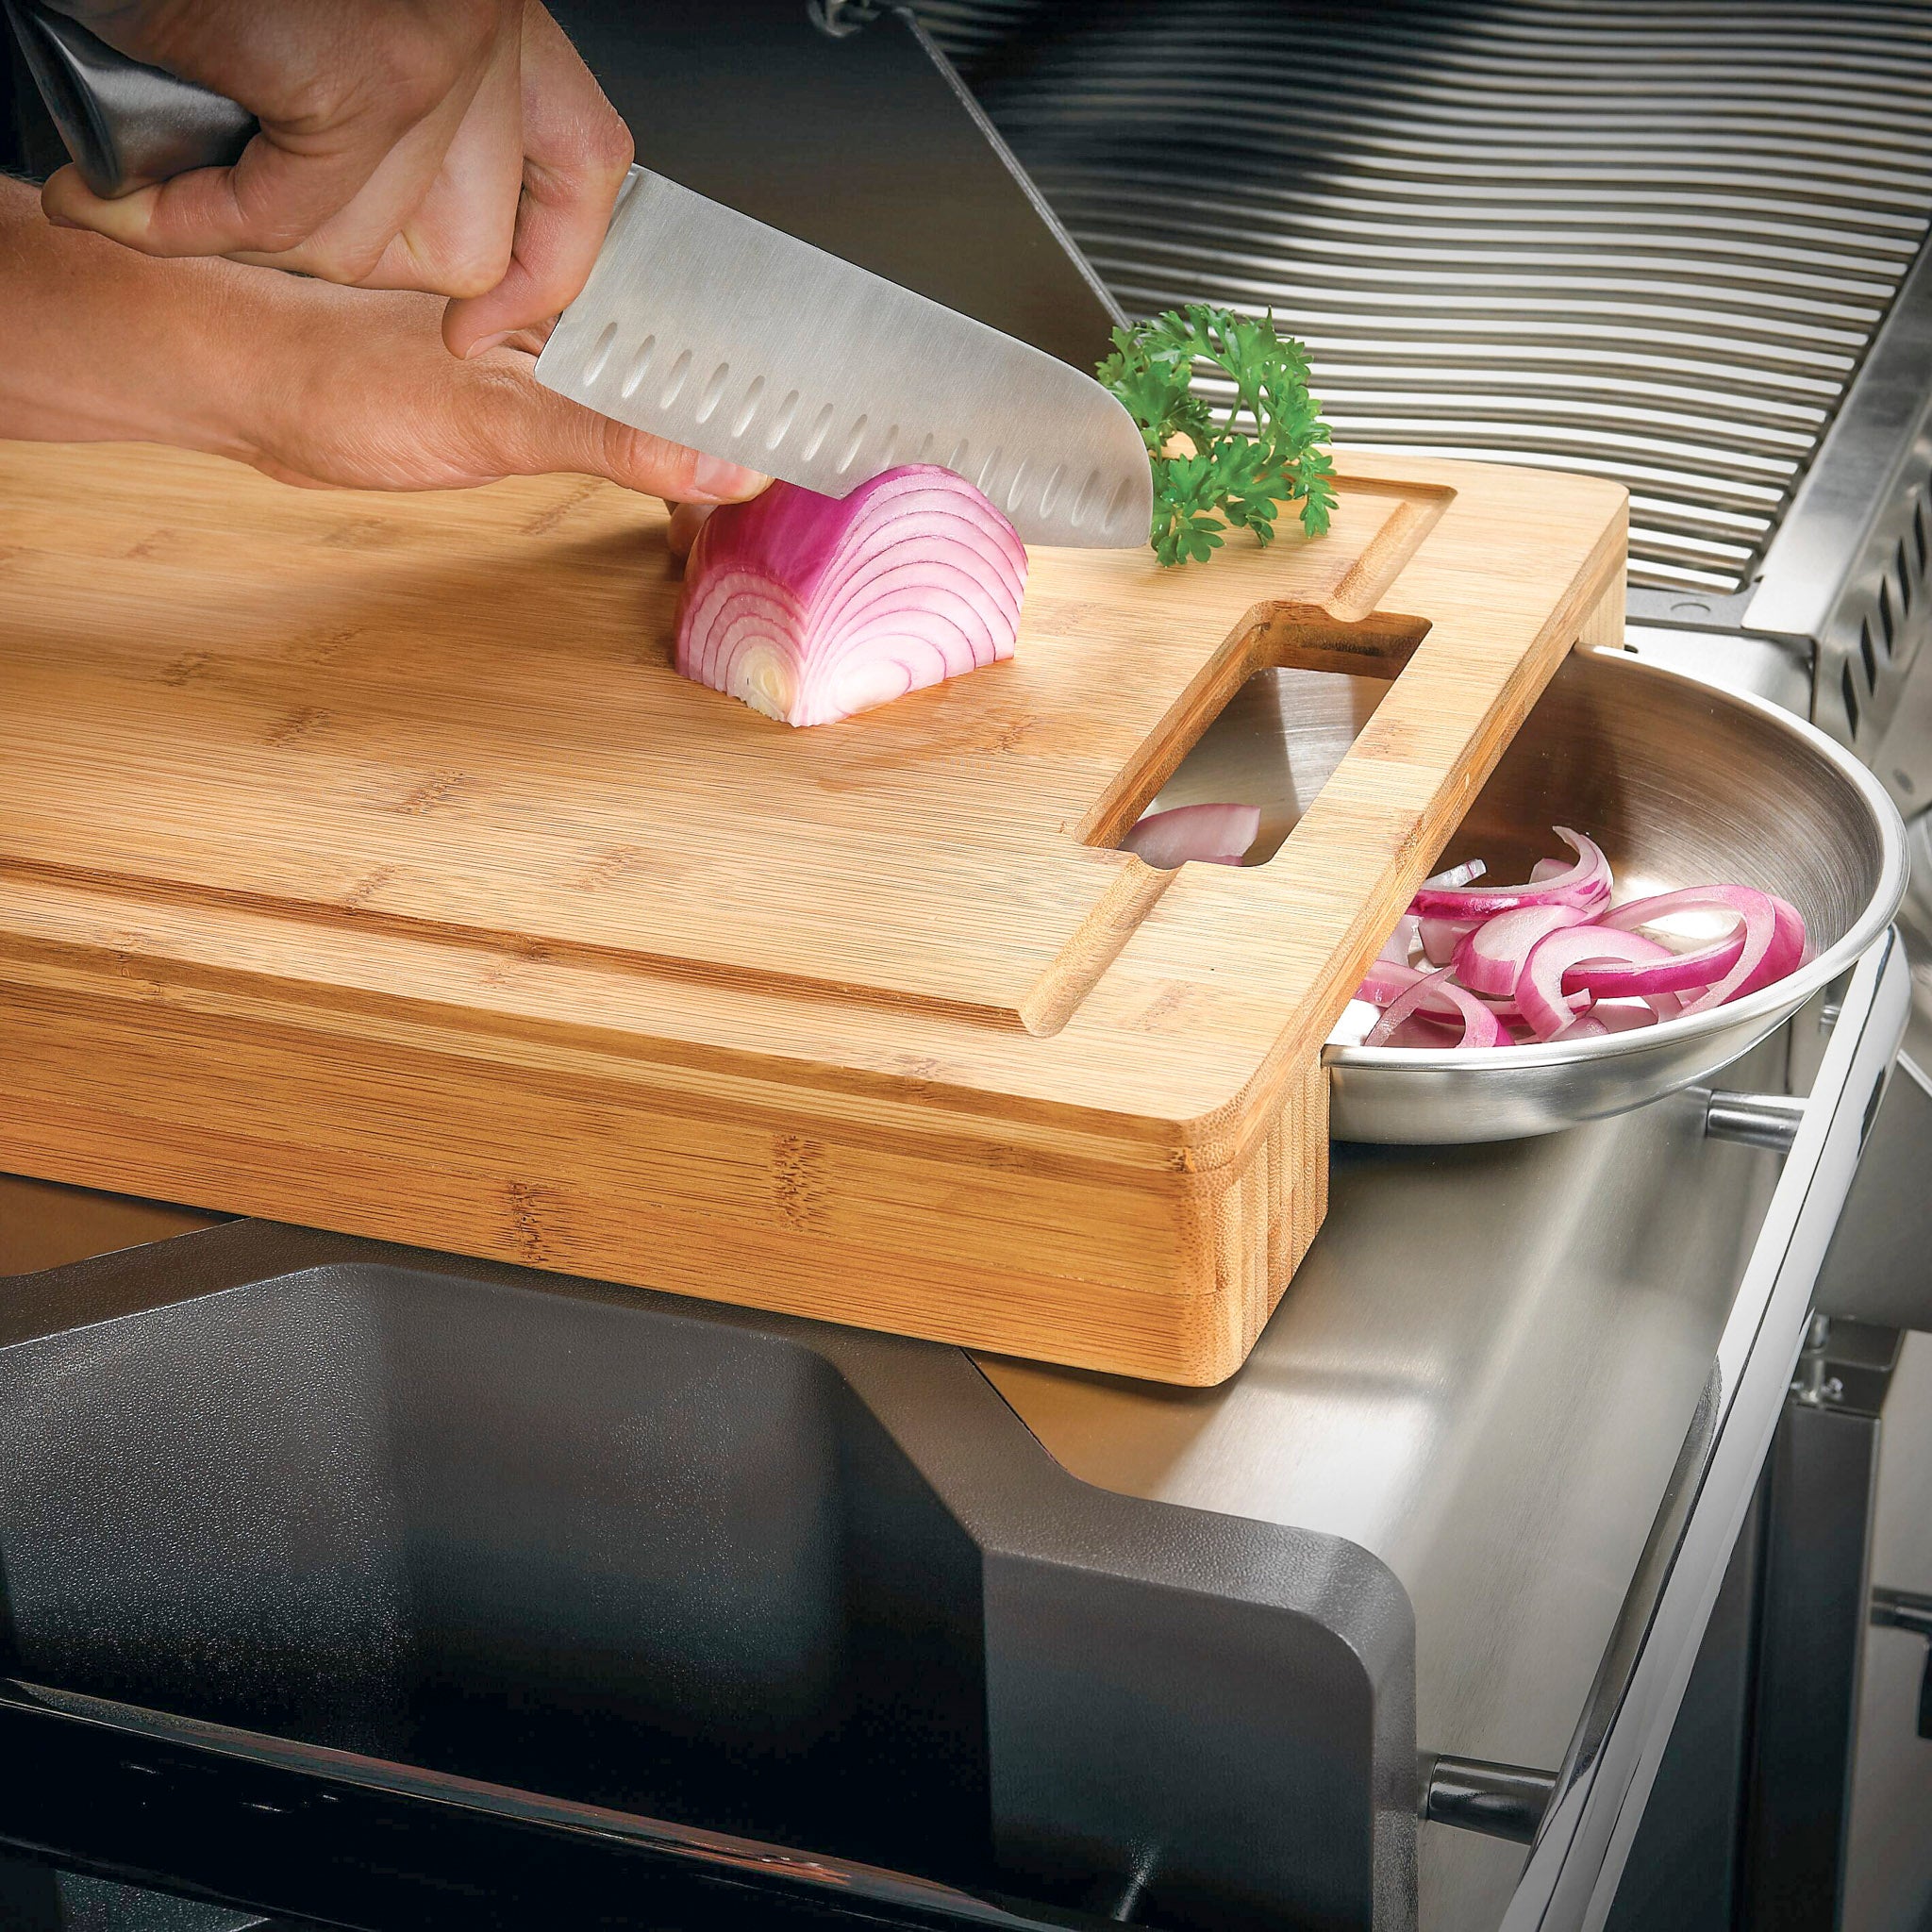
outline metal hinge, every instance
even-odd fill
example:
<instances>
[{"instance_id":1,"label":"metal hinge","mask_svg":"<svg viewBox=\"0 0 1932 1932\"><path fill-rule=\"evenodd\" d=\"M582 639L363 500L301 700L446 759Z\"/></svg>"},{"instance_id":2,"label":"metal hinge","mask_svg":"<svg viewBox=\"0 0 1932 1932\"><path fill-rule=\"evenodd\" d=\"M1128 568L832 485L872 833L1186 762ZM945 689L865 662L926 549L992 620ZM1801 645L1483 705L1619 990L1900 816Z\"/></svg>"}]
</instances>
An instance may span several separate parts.
<instances>
[{"instance_id":1,"label":"metal hinge","mask_svg":"<svg viewBox=\"0 0 1932 1932\"><path fill-rule=\"evenodd\" d=\"M1830 1322L1824 1314L1811 1314L1795 1373L1790 1386L1790 1399L1808 1407L1822 1407L1841 1402L1845 1393L1841 1377L1827 1374Z\"/></svg>"}]
</instances>

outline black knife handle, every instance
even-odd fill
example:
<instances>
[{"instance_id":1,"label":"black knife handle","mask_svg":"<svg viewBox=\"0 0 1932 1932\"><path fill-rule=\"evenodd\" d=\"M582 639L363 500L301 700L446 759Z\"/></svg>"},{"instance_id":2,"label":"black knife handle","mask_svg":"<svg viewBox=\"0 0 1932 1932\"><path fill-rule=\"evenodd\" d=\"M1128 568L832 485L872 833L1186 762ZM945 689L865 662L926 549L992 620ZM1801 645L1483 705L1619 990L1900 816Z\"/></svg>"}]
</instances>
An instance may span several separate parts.
<instances>
[{"instance_id":1,"label":"black knife handle","mask_svg":"<svg viewBox=\"0 0 1932 1932\"><path fill-rule=\"evenodd\" d=\"M120 54L69 17L38 0L2 0L27 65L64 144L91 191L108 199L198 168L232 165L256 131L258 124L244 108L225 96Z\"/></svg>"}]
</instances>

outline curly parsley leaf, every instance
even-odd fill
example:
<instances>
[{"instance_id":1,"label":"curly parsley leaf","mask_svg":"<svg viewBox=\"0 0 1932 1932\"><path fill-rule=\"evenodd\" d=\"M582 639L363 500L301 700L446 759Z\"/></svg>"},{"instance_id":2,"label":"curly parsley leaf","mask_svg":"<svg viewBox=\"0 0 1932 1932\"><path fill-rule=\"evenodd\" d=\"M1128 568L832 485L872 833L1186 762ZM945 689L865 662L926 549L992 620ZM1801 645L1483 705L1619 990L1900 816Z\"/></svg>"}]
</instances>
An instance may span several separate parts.
<instances>
[{"instance_id":1,"label":"curly parsley leaf","mask_svg":"<svg viewBox=\"0 0 1932 1932\"><path fill-rule=\"evenodd\" d=\"M1154 473L1154 516L1150 541L1162 565L1205 560L1222 545L1225 527L1249 528L1262 544L1272 541L1280 505L1299 502L1301 526L1310 537L1325 534L1335 501L1332 459L1323 446L1330 433L1307 390L1308 367L1303 344L1277 332L1272 316L1257 318L1197 303L1112 333L1116 351L1099 365L1098 379L1122 401L1141 429ZM1235 401L1220 415L1191 388L1200 364L1210 365L1234 383Z\"/></svg>"}]
</instances>

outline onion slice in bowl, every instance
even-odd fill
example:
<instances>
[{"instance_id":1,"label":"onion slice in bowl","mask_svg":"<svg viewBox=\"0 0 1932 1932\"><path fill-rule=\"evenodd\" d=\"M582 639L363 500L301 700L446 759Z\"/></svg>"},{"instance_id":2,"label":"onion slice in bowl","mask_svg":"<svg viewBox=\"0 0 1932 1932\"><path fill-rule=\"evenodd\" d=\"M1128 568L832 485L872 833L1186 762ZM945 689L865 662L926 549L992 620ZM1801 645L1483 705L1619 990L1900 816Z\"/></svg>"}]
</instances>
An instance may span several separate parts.
<instances>
[{"instance_id":1,"label":"onion slice in bowl","mask_svg":"<svg viewBox=\"0 0 1932 1932\"><path fill-rule=\"evenodd\" d=\"M1418 977L1416 982L1387 1007L1362 1043L1372 1048L1391 1043L1391 1038L1410 1017L1425 1014L1432 1001L1446 998L1462 1021L1461 1038L1444 1043L1458 1049L1498 1047L1513 1043L1503 1023L1475 998L1455 983L1446 970Z\"/></svg>"},{"instance_id":2,"label":"onion slice in bowl","mask_svg":"<svg viewBox=\"0 0 1932 1932\"><path fill-rule=\"evenodd\" d=\"M721 506L707 519L691 551L679 612L675 665L686 677L736 697L777 721L799 726L828 723L1012 655L1028 563L1013 525L971 483L938 465L913 465L887 471L838 500L779 481L748 502Z\"/></svg>"},{"instance_id":3,"label":"onion slice in bowl","mask_svg":"<svg viewBox=\"0 0 1932 1932\"><path fill-rule=\"evenodd\" d=\"M1486 1009L1502 1043L1566 1043L1597 1041L1707 1010L1775 983L1803 964L1809 953L1802 917L1785 901L1757 889L1724 884L1679 889L1612 908L1610 867L1594 841L1559 827L1575 858L1537 860L1525 885L1467 891L1469 867L1436 876L1418 891L1351 1002L1347 1026L1372 1032L1367 1044L1441 1048L1458 1024L1467 1043L1491 1039L1491 1029L1466 1017L1471 1002ZM1670 922L1691 912L1719 916L1718 937L1676 938ZM1437 972L1424 973L1409 962L1417 945Z\"/></svg>"},{"instance_id":4,"label":"onion slice in bowl","mask_svg":"<svg viewBox=\"0 0 1932 1932\"><path fill-rule=\"evenodd\" d=\"M1495 887L1448 888L1427 885L1418 891L1407 909L1423 919L1480 920L1525 906L1557 904L1594 908L1607 904L1611 891L1611 871L1606 856L1592 841L1565 827L1556 827L1557 834L1578 854L1575 863L1557 873L1515 886Z\"/></svg>"},{"instance_id":5,"label":"onion slice in bowl","mask_svg":"<svg viewBox=\"0 0 1932 1932\"><path fill-rule=\"evenodd\" d=\"M1464 938L1481 926L1481 920L1462 919L1421 918L1416 921L1419 945L1424 956L1433 967L1445 968L1453 964L1457 949Z\"/></svg>"},{"instance_id":6,"label":"onion slice in bowl","mask_svg":"<svg viewBox=\"0 0 1932 1932\"><path fill-rule=\"evenodd\" d=\"M1406 966L1418 946L1436 966L1449 965L1455 938L1463 928L1462 922L1431 923L1428 928L1410 912L1399 918L1379 957ZM1465 886L1487 872L1486 862L1478 858L1463 862L1425 880L1424 886L1453 888Z\"/></svg>"},{"instance_id":7,"label":"onion slice in bowl","mask_svg":"<svg viewBox=\"0 0 1932 1932\"><path fill-rule=\"evenodd\" d=\"M1460 982L1474 992L1503 999L1513 999L1534 945L1550 933L1589 920L1592 915L1581 907L1560 905L1523 907L1495 916L1470 931L1456 946L1453 964Z\"/></svg>"},{"instance_id":8,"label":"onion slice in bowl","mask_svg":"<svg viewBox=\"0 0 1932 1932\"><path fill-rule=\"evenodd\" d=\"M1260 808L1247 804L1206 803L1170 808L1142 818L1121 839L1122 849L1135 852L1148 865L1168 871L1189 860L1239 865L1259 832Z\"/></svg>"},{"instance_id":9,"label":"onion slice in bowl","mask_svg":"<svg viewBox=\"0 0 1932 1932\"><path fill-rule=\"evenodd\" d=\"M1637 962L1622 967L1598 962L1578 970L1565 984L1581 984L1596 995L1628 993L1644 996L1669 991L1698 995L1686 1001L1685 1011L1705 1010L1783 977L1803 962L1805 924L1793 907L1774 895L1741 886L1719 885L1686 889L1634 901L1604 916L1601 923L1607 929L1635 930L1684 913L1708 911L1737 915L1737 931L1691 952L1670 954L1667 961L1646 966Z\"/></svg>"},{"instance_id":10,"label":"onion slice in bowl","mask_svg":"<svg viewBox=\"0 0 1932 1932\"><path fill-rule=\"evenodd\" d=\"M1516 992L1525 1020L1541 1040L1550 1041L1590 1008L1592 999L1588 992L1565 993L1566 974L1585 961L1607 959L1640 963L1671 958L1670 949L1639 934L1591 924L1568 926L1546 935L1531 949Z\"/></svg>"}]
</instances>

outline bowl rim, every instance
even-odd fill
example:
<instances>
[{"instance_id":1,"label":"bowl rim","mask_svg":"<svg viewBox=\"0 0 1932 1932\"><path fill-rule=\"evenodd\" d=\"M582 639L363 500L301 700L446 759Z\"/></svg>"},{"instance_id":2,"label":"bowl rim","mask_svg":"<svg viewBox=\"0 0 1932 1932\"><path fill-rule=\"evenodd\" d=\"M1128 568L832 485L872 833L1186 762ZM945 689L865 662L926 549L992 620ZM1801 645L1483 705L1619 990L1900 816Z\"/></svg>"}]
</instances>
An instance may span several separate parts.
<instances>
[{"instance_id":1,"label":"bowl rim","mask_svg":"<svg viewBox=\"0 0 1932 1932\"><path fill-rule=\"evenodd\" d=\"M1833 945L1790 974L1739 1001L1641 1028L1569 1043L1546 1042L1491 1050L1326 1044L1323 1059L1333 1067L1499 1077L1540 1070L1614 1061L1760 1024L1766 1032L1857 960L1896 917L1910 875L1905 824L1896 806L1869 767L1810 722L1757 694L1740 692L1676 669L1598 647L1577 645L1572 653L1619 667L1616 675L1652 677L1756 715L1790 734L1838 771L1861 796L1879 839L1879 879L1859 917Z\"/></svg>"}]
</instances>

